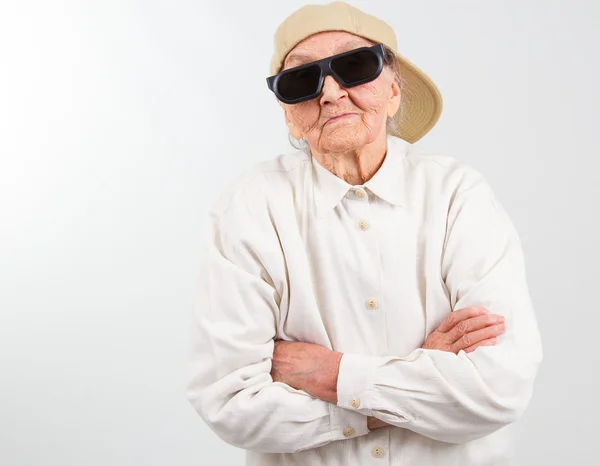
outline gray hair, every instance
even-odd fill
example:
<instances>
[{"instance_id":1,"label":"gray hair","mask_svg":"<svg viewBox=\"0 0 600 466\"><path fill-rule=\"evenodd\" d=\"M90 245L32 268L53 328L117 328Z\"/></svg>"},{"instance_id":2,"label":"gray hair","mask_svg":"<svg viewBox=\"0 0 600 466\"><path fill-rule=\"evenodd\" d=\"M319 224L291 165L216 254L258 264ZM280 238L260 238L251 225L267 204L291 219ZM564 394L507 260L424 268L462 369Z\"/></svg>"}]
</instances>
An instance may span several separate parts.
<instances>
[{"instance_id":1,"label":"gray hair","mask_svg":"<svg viewBox=\"0 0 600 466\"><path fill-rule=\"evenodd\" d=\"M400 88L401 94L402 94L405 88L405 82L402 76L401 69L401 65L399 60L393 51L388 47L384 45L384 57L385 65L394 72L396 82ZM399 110L399 118L387 118L386 127L387 134L392 133L399 134L398 120L401 120L403 116L403 110L402 99ZM300 140L296 139L290 134L287 135L290 143L295 149L305 151L309 150L309 146L305 139L301 138Z\"/></svg>"}]
</instances>

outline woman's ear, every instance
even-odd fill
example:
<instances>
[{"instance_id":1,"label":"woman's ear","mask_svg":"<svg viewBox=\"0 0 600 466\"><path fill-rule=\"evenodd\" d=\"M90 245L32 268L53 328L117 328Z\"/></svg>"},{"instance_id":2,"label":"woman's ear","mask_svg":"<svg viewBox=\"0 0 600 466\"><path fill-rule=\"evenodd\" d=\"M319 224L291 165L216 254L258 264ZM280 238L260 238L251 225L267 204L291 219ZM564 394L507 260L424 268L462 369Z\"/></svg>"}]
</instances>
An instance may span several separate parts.
<instances>
[{"instance_id":1,"label":"woman's ear","mask_svg":"<svg viewBox=\"0 0 600 466\"><path fill-rule=\"evenodd\" d=\"M401 100L401 90L399 85L395 79L392 82L392 87L391 94L390 98L388 102L387 117L391 118L396 114L399 108Z\"/></svg>"},{"instance_id":2,"label":"woman's ear","mask_svg":"<svg viewBox=\"0 0 600 466\"><path fill-rule=\"evenodd\" d=\"M298 140L300 140L303 136L301 132L294 123L290 116L289 109L288 105L278 102L282 108L284 112L285 121L291 136Z\"/></svg>"}]
</instances>

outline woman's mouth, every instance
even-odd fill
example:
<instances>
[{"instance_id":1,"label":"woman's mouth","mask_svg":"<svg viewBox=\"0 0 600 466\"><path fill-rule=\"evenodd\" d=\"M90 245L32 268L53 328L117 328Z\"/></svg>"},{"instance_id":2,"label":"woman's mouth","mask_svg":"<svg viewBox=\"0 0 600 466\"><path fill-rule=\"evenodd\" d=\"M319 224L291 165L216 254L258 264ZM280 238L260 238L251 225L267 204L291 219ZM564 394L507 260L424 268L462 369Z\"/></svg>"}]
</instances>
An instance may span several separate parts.
<instances>
[{"instance_id":1,"label":"woman's mouth","mask_svg":"<svg viewBox=\"0 0 600 466\"><path fill-rule=\"evenodd\" d=\"M327 120L326 124L328 124L340 121L345 120L352 117L356 115L355 113L346 113L333 117Z\"/></svg>"}]
</instances>

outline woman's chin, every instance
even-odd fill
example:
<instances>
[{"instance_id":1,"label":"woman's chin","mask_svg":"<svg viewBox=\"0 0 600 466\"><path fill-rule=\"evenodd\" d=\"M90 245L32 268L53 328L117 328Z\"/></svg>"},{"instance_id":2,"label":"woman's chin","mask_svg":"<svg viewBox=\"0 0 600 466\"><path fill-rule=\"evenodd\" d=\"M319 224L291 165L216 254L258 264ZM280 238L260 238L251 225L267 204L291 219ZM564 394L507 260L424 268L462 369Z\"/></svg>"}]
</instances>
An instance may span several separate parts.
<instances>
[{"instance_id":1,"label":"woman's chin","mask_svg":"<svg viewBox=\"0 0 600 466\"><path fill-rule=\"evenodd\" d=\"M370 142L365 131L363 131L355 125L339 125L334 129L323 133L320 140L322 150L326 152L345 152L355 150L366 145Z\"/></svg>"}]
</instances>

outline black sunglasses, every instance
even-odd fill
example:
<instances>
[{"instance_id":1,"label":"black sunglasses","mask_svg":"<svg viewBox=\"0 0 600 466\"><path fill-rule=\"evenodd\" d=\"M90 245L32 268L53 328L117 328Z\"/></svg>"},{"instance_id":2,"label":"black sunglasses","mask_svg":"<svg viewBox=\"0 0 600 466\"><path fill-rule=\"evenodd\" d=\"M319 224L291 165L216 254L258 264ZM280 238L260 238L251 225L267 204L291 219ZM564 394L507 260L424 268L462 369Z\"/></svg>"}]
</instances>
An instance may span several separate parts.
<instances>
[{"instance_id":1,"label":"black sunglasses","mask_svg":"<svg viewBox=\"0 0 600 466\"><path fill-rule=\"evenodd\" d=\"M267 78L267 83L270 90L274 92L279 100L287 104L295 104L315 98L319 96L326 76L331 75L342 87L352 87L375 80L382 73L384 62L384 47L381 43L371 47L363 47L285 70L276 75Z\"/></svg>"}]
</instances>

